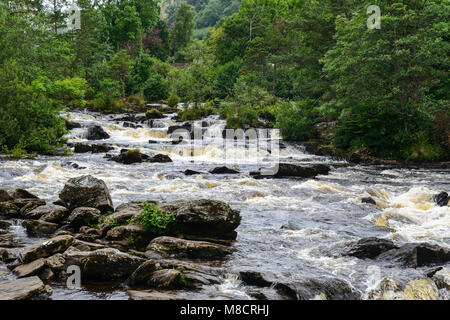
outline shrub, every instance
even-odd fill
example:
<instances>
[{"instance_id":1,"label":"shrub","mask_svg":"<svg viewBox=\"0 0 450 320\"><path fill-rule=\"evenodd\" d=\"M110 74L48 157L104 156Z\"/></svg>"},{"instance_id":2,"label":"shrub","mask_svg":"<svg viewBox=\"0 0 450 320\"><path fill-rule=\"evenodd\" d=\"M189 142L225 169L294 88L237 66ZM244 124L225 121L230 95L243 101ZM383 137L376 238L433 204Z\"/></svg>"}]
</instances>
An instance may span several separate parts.
<instances>
[{"instance_id":1,"label":"shrub","mask_svg":"<svg viewBox=\"0 0 450 320\"><path fill-rule=\"evenodd\" d=\"M116 107L117 107L116 101L121 95L121 86L120 82L113 80L109 78L104 78L100 83L100 89L96 96L92 101L93 109L96 111L110 111Z\"/></svg>"},{"instance_id":2,"label":"shrub","mask_svg":"<svg viewBox=\"0 0 450 320\"><path fill-rule=\"evenodd\" d=\"M138 223L146 230L155 234L160 235L167 231L169 227L175 220L175 215L172 213L167 213L160 210L155 204L146 202L142 204L142 210L140 214L139 213L139 218Z\"/></svg>"},{"instance_id":3,"label":"shrub","mask_svg":"<svg viewBox=\"0 0 450 320\"><path fill-rule=\"evenodd\" d=\"M217 111L215 107L214 102L210 101L202 105L187 107L182 111L180 111L178 115L181 121L186 121L199 120L203 118L211 115L217 113Z\"/></svg>"},{"instance_id":4,"label":"shrub","mask_svg":"<svg viewBox=\"0 0 450 320\"><path fill-rule=\"evenodd\" d=\"M241 106L235 105L223 105L220 112L220 116L226 120L227 124L227 128L232 129L243 129L249 126L254 128L258 127L262 124L259 122L258 111L250 105L246 104Z\"/></svg>"},{"instance_id":5,"label":"shrub","mask_svg":"<svg viewBox=\"0 0 450 320\"><path fill-rule=\"evenodd\" d=\"M177 106L179 102L179 97L175 95L173 95L173 94L169 96L167 103L169 107L173 108L177 107Z\"/></svg>"}]
</instances>

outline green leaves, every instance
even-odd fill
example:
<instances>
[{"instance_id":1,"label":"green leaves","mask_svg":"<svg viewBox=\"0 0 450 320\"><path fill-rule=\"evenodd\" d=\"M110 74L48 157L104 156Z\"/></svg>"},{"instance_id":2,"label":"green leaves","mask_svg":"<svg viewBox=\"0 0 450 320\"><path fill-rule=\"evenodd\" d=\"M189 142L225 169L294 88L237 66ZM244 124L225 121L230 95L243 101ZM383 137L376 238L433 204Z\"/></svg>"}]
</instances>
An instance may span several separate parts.
<instances>
[{"instance_id":1,"label":"green leaves","mask_svg":"<svg viewBox=\"0 0 450 320\"><path fill-rule=\"evenodd\" d=\"M175 221L175 215L171 213L167 213L159 210L156 204L146 202L142 204L142 211L139 215L139 219L138 223L145 229L153 234L160 235L165 233L170 225Z\"/></svg>"}]
</instances>

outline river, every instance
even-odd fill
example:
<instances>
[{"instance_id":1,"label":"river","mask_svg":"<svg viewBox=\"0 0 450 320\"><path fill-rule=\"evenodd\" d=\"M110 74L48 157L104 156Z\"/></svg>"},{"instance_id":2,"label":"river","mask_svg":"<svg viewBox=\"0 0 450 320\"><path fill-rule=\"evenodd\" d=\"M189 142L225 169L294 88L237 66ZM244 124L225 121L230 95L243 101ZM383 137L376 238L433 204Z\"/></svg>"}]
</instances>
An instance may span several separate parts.
<instances>
[{"instance_id":1,"label":"river","mask_svg":"<svg viewBox=\"0 0 450 320\"><path fill-rule=\"evenodd\" d=\"M333 168L330 173L310 180L288 179L254 179L248 174L262 166L247 157L240 162L234 161L246 152L244 147L236 146L232 152L236 156L232 164L226 159L223 147L212 142L193 152L189 143L173 145L166 128L175 123L172 115L137 128L125 128L117 119L124 115L104 115L86 112L73 112L66 115L67 119L84 125L100 125L109 133L111 139L91 143L106 143L116 148L111 153L119 153L120 148L139 148L142 153L150 154L161 153L171 156L173 163L146 163L125 165L110 161L101 154L76 154L65 157L39 156L33 159L11 160L3 158L0 162L0 188L25 188L49 202L54 201L67 179L88 174L105 181L110 191L115 206L135 200L167 201L185 199L213 199L223 201L241 212L242 220L234 246L237 250L224 261L223 265L229 274L222 284L184 295L200 299L249 299L244 286L235 275L237 270L248 269L273 273L282 281L288 282L305 277L334 277L346 281L364 296L382 277L391 276L402 282L424 277L425 268L407 268L387 267L381 262L354 258L340 255L351 243L365 237L391 238L397 244L409 242L426 242L450 247L450 206L438 207L430 199L433 194L450 190L450 169L391 168L380 166L350 166L344 161L307 154L301 146L284 142L279 155L280 161L304 165L323 163ZM125 286L119 284L85 284L81 290L70 290L58 285L53 286L53 299L128 299ZM39 240L27 236L19 221L12 227L10 236L21 245L14 250L20 251L24 246ZM209 175L209 170L222 165L239 168L239 175ZM86 127L70 131L69 142L86 142ZM203 120L211 130L221 130L225 124L214 115ZM14 278L12 273L0 262L0 281ZM369 196L376 200L377 206L361 203L361 198ZM187 169L203 172L199 175L187 176L182 172ZM261 151L260 157L270 159L270 152ZM69 161L78 164L80 168L76 169L68 165Z\"/></svg>"}]
</instances>

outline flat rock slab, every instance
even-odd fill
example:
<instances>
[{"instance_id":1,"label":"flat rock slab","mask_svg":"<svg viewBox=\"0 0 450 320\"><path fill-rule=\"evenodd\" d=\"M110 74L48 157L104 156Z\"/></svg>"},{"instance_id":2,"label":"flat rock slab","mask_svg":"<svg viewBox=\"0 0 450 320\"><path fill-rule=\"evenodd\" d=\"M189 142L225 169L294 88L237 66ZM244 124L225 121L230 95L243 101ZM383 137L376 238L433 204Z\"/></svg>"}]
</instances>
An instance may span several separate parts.
<instances>
[{"instance_id":1,"label":"flat rock slab","mask_svg":"<svg viewBox=\"0 0 450 320\"><path fill-rule=\"evenodd\" d=\"M44 284L37 276L33 276L16 280L8 281L0 283L0 300L30 300L47 299L51 293L51 289Z\"/></svg>"},{"instance_id":2,"label":"flat rock slab","mask_svg":"<svg viewBox=\"0 0 450 320\"><path fill-rule=\"evenodd\" d=\"M145 291L130 290L127 292L129 295L129 300L185 300L184 298L174 295L151 290Z\"/></svg>"},{"instance_id":3,"label":"flat rock slab","mask_svg":"<svg viewBox=\"0 0 450 320\"><path fill-rule=\"evenodd\" d=\"M44 258L49 257L57 253L61 253L71 246L74 240L73 236L63 235L64 236L59 236L46 240L42 241L27 248L21 253L21 259L24 263L28 263L40 258Z\"/></svg>"}]
</instances>

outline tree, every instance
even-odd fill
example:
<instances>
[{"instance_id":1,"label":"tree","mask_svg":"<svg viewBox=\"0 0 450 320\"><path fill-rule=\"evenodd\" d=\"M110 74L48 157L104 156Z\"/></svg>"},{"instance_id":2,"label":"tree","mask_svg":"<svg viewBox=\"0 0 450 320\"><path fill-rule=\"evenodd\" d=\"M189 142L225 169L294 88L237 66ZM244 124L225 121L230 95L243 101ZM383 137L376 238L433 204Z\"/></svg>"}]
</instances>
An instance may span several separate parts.
<instances>
[{"instance_id":1,"label":"tree","mask_svg":"<svg viewBox=\"0 0 450 320\"><path fill-rule=\"evenodd\" d=\"M194 27L194 18L195 12L192 7L185 2L183 2L178 8L175 14L173 26L170 33L171 55L174 56L179 51L183 49L188 45L192 38Z\"/></svg>"}]
</instances>

